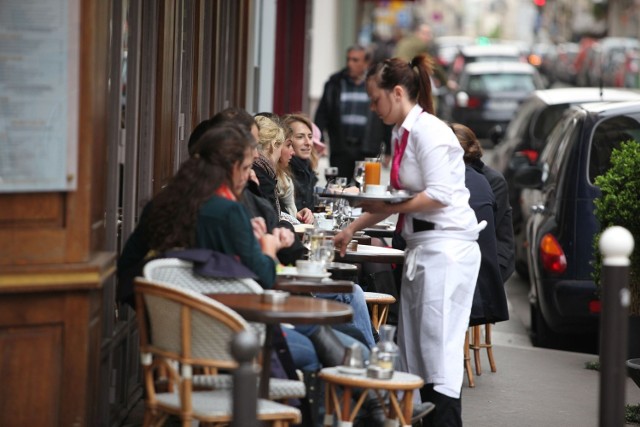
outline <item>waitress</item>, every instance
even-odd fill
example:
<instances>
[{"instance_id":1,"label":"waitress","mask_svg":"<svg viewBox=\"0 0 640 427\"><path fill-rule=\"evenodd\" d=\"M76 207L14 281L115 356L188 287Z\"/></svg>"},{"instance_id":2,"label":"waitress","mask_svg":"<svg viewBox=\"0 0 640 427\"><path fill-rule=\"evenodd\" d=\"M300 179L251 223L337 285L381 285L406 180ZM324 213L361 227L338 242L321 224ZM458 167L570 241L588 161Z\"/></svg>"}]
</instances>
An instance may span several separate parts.
<instances>
[{"instance_id":1,"label":"waitress","mask_svg":"<svg viewBox=\"0 0 640 427\"><path fill-rule=\"evenodd\" d=\"M401 369L420 376L426 381L421 393L422 400L434 402L437 408L423 419L423 426L462 426L460 395L463 377L463 348L480 261L480 251L476 240L485 223L478 223L469 203L469 193L465 186L465 167L462 148L450 128L433 114L430 77L432 70L426 56L418 55L410 63L395 57L376 64L367 74L367 91L371 101L371 108L387 125L393 125L394 152L391 173L391 186L416 193L415 197L402 203L366 202L362 206L365 213L335 237L335 242L343 255L355 231L371 226L392 214L399 213L398 227L407 243L401 290L398 335Z\"/></svg>"}]
</instances>

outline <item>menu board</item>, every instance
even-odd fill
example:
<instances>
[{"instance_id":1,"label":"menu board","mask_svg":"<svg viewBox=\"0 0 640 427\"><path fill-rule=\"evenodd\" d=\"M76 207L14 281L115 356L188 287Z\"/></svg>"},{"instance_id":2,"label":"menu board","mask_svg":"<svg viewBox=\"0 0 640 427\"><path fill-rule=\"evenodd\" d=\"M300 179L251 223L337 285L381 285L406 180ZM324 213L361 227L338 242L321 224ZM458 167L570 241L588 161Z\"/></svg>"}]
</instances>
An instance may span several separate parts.
<instances>
[{"instance_id":1,"label":"menu board","mask_svg":"<svg viewBox=\"0 0 640 427\"><path fill-rule=\"evenodd\" d=\"M77 184L78 104L79 90L79 0L0 0L0 192L31 192L76 190Z\"/></svg>"}]
</instances>

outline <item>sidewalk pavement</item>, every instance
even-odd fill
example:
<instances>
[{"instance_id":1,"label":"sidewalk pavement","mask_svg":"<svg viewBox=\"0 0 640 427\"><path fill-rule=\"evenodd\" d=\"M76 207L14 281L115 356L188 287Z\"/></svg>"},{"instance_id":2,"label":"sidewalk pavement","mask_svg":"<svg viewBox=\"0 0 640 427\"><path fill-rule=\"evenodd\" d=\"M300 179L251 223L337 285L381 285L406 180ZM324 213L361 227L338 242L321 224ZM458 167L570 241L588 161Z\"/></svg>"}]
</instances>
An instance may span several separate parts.
<instances>
[{"instance_id":1,"label":"sidewalk pavement","mask_svg":"<svg viewBox=\"0 0 640 427\"><path fill-rule=\"evenodd\" d=\"M497 372L491 373L486 351L482 350L482 376L475 376L475 388L469 388L466 376L463 384L462 397L463 420L466 427L556 427L590 427L599 425L599 391L600 383L599 372L585 369L585 363L599 360L597 355L538 348L532 346L528 338L525 323L510 307L512 317L509 321L496 324L492 330L493 349ZM627 379L626 394L626 404L640 404L640 390L631 379ZM516 300L514 293L522 292L521 287L510 287L508 281L507 288L510 303Z\"/></svg>"}]
</instances>

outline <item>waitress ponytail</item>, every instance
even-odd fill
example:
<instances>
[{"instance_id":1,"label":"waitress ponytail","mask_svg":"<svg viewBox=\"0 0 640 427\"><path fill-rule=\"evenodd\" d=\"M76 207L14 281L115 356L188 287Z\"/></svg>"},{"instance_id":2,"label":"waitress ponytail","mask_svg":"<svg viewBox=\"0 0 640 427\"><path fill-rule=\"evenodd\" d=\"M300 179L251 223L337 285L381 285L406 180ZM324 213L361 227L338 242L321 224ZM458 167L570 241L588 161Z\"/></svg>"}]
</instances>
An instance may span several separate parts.
<instances>
[{"instance_id":1,"label":"waitress ponytail","mask_svg":"<svg viewBox=\"0 0 640 427\"><path fill-rule=\"evenodd\" d=\"M418 55L408 62L399 58L391 58L378 63L368 70L366 79L373 78L379 88L391 91L397 85L403 86L406 90L410 100L416 102L427 112L431 114L435 114L432 97L432 89L430 75L432 72L432 66L428 56L424 55Z\"/></svg>"},{"instance_id":2,"label":"waitress ponytail","mask_svg":"<svg viewBox=\"0 0 640 427\"><path fill-rule=\"evenodd\" d=\"M419 88L416 102L423 108L424 111L430 114L435 114L435 110L433 102L432 93L431 75L433 74L433 67L429 56L423 55L418 55L411 60L412 68L417 69L417 75Z\"/></svg>"}]
</instances>

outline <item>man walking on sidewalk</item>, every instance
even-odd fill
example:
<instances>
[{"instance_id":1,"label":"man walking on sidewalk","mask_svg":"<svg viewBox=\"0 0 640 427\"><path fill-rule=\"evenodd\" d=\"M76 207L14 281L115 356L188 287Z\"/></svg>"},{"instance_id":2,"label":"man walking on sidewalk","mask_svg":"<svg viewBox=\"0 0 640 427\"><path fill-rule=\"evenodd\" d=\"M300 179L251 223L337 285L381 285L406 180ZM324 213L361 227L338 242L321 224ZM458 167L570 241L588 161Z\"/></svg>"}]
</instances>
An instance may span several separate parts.
<instances>
[{"instance_id":1,"label":"man walking on sidewalk","mask_svg":"<svg viewBox=\"0 0 640 427\"><path fill-rule=\"evenodd\" d=\"M385 154L390 153L390 127L385 125L369 108L369 98L366 91L365 80L365 74L369 65L370 55L362 46L354 45L347 50L347 67L331 76L325 85L323 94L315 116L315 122L322 131L328 133L330 157L330 165L338 168L340 177L346 177L350 179L353 175L355 161L362 160L366 157L375 157L379 154L381 143L385 143Z\"/></svg>"}]
</instances>

